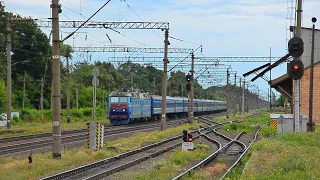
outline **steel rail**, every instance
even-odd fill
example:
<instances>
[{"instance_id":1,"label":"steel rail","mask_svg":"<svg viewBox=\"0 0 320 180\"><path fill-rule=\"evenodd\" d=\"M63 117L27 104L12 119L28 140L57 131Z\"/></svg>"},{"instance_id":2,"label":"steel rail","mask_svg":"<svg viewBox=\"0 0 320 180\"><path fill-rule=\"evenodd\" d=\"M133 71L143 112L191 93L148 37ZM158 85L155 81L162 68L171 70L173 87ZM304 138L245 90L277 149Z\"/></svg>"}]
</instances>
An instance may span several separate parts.
<instances>
[{"instance_id":1,"label":"steel rail","mask_svg":"<svg viewBox=\"0 0 320 180\"><path fill-rule=\"evenodd\" d=\"M248 148L245 144L239 141L238 140L243 133L241 132L233 139L226 136L216 131L216 129L214 129L213 132L218 135L226 139L230 140L227 144L222 147L221 147L216 151L205 159L200 162L194 166L190 168L186 171L180 174L171 180L181 179L184 176L191 173L194 170L198 168L201 168L214 159L222 152L227 150L233 143L237 143L238 145L242 146L244 150L242 153ZM244 121L249 118L258 116L261 113L255 113L251 115L236 121L233 122L240 123ZM223 124L230 123L228 122L224 122L226 123L221 123Z\"/></svg>"},{"instance_id":2,"label":"steel rail","mask_svg":"<svg viewBox=\"0 0 320 180\"><path fill-rule=\"evenodd\" d=\"M52 133L39 133L39 134L20 136L16 136L4 138L0 138L0 144L3 143L18 141L25 140L31 140L35 138L40 138L51 137L52 135ZM145 123L143 124L139 123L127 125L117 126L105 125L105 131L107 131L110 129L119 129L128 128L137 126L141 127L142 126L146 126L151 124L155 124L158 122L154 121L156 122L150 122L146 124ZM82 128L84 129L80 129L68 130L62 131L62 135L66 135L70 134L83 132L87 132L87 128ZM176 121L176 120L170 120L172 121Z\"/></svg>"},{"instance_id":3,"label":"steel rail","mask_svg":"<svg viewBox=\"0 0 320 180\"><path fill-rule=\"evenodd\" d=\"M108 158L92 163L75 168L59 173L42 178L39 180L55 180L59 179L66 178L75 174L83 172L87 170L92 169L117 160L136 154L164 144L168 142L176 140L182 137L184 135L180 134L182 135L178 135L171 138L166 139L162 141L151 144L134 150L132 150L122 154ZM197 133L197 131L194 131L190 133Z\"/></svg>"},{"instance_id":4,"label":"steel rail","mask_svg":"<svg viewBox=\"0 0 320 180\"><path fill-rule=\"evenodd\" d=\"M207 164L217 157L220 153L232 145L235 141L238 136L236 138L229 142L225 145L213 153L205 159L200 162L197 164L193 166L186 171L180 174L171 180L181 179L184 176L188 174L188 175L194 170L198 168L200 168Z\"/></svg>"},{"instance_id":5,"label":"steel rail","mask_svg":"<svg viewBox=\"0 0 320 180\"><path fill-rule=\"evenodd\" d=\"M220 180L224 179L231 170L239 163L241 159L246 153L254 142L255 141L256 141L259 131L265 126L261 127L260 130L259 128L255 134L254 138L247 147L237 160L223 175L220 179Z\"/></svg>"},{"instance_id":6,"label":"steel rail","mask_svg":"<svg viewBox=\"0 0 320 180\"><path fill-rule=\"evenodd\" d=\"M38 141L33 141L25 143L13 144L14 145L1 146L0 149L0 156L3 155L22 152L27 151L33 149L45 148L50 146L53 144L47 139L42 139ZM111 131L105 131L105 137L123 134L149 130L152 129L158 128L158 124L150 124L141 128L141 127L137 126L120 129L115 129ZM78 135L68 136L62 138L62 144L66 144L83 141L87 140L87 134L82 134ZM172 122L172 121L167 125L172 125L179 124L183 122L186 122L186 119L184 119L178 122Z\"/></svg>"}]
</instances>

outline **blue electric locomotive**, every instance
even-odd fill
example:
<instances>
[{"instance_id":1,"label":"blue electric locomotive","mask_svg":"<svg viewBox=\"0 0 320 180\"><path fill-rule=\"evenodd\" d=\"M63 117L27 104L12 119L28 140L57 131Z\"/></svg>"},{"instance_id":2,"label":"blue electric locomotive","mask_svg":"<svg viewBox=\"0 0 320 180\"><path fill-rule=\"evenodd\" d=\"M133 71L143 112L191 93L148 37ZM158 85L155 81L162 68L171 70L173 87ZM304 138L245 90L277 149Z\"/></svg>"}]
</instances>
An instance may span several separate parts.
<instances>
[{"instance_id":1,"label":"blue electric locomotive","mask_svg":"<svg viewBox=\"0 0 320 180\"><path fill-rule=\"evenodd\" d=\"M162 111L162 97L154 95L152 97L149 93L127 92L122 92L112 92L109 96L109 119L112 124L115 125L129 124L129 123L137 121L145 121L155 119L160 119ZM222 101L195 99L194 100L194 107L193 112L196 114L201 114L221 112L226 110L226 102ZM188 111L188 99L183 97L169 97L168 95L166 99L167 103L166 110L166 114L168 117L175 116L186 116Z\"/></svg>"}]
</instances>

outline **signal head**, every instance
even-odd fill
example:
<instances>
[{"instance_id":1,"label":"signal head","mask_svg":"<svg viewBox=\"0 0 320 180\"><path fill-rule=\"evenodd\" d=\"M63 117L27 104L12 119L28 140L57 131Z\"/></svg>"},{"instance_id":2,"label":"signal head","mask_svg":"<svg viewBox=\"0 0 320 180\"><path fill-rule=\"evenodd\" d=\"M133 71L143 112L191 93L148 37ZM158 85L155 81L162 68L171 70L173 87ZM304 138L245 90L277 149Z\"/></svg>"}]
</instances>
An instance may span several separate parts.
<instances>
[{"instance_id":1,"label":"signal head","mask_svg":"<svg viewBox=\"0 0 320 180\"><path fill-rule=\"evenodd\" d=\"M314 24L317 20L317 18L315 17L314 18L313 16L312 21Z\"/></svg>"},{"instance_id":2,"label":"signal head","mask_svg":"<svg viewBox=\"0 0 320 180\"><path fill-rule=\"evenodd\" d=\"M301 79L304 73L304 66L302 62L303 61L297 60L292 60L287 66L287 73L291 79L296 80Z\"/></svg>"},{"instance_id":3,"label":"signal head","mask_svg":"<svg viewBox=\"0 0 320 180\"><path fill-rule=\"evenodd\" d=\"M189 74L187 75L186 76L186 81L189 82L191 81L191 75Z\"/></svg>"},{"instance_id":4,"label":"signal head","mask_svg":"<svg viewBox=\"0 0 320 180\"><path fill-rule=\"evenodd\" d=\"M298 37L294 37L290 39L288 43L289 54L293 57L299 57L303 54L304 50L304 44L302 39Z\"/></svg>"}]
</instances>

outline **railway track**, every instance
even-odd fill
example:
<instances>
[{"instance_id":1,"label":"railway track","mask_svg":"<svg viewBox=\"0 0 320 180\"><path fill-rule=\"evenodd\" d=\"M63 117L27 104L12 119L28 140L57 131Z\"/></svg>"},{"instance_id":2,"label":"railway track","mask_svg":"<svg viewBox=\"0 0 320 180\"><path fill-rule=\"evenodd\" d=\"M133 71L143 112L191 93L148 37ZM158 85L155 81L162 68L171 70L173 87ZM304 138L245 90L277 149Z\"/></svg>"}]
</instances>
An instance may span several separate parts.
<instances>
[{"instance_id":1,"label":"railway track","mask_svg":"<svg viewBox=\"0 0 320 180\"><path fill-rule=\"evenodd\" d=\"M150 145L142 147L138 149L134 150L112 157L105 159L86 165L78 167L59 173L52 175L46 176L41 178L41 180L48 180L55 179L53 180L64 179L79 179L92 180L105 178L105 177L120 171L137 164L150 158L157 156L175 148L181 145L181 141L182 135L179 135L160 142L154 143ZM236 139L231 139L217 132L210 126L196 131L191 132L195 140L202 136L203 136L211 142L215 143L219 149L228 147L235 143L244 148L246 147ZM220 137L230 141L223 145L219 141L209 137L205 134L210 134L210 132L214 134L216 138ZM228 122L220 123L212 126L218 127ZM233 154L234 153L235 149L232 149Z\"/></svg>"},{"instance_id":2,"label":"railway track","mask_svg":"<svg viewBox=\"0 0 320 180\"><path fill-rule=\"evenodd\" d=\"M20 136L0 139L0 156L6 155L26 152L31 150L35 150L37 152L47 152L52 145L51 139L52 137L52 133L40 133L42 134L37 134L25 136ZM146 131L159 128L158 122L150 122L133 124L121 126L104 126L105 138L110 139L119 136L119 137L123 134L128 134L140 131ZM64 147L67 145L78 143L87 140L87 129L77 129L75 130L69 130L61 132L63 136L62 139L62 146ZM174 126L188 121L185 119L176 119L168 121L168 126ZM221 114L219 113L212 116L218 116Z\"/></svg>"},{"instance_id":3,"label":"railway track","mask_svg":"<svg viewBox=\"0 0 320 180\"><path fill-rule=\"evenodd\" d=\"M45 148L50 147L52 146L51 137L52 136L42 136L45 134L40 134L36 140L32 139L27 139L30 141L26 142L17 141L15 137L14 139L16 140L14 144L5 145L1 145L0 148L0 156L16 153L19 153L27 151L34 150L41 148ZM135 132L152 130L160 128L158 124L153 123L153 124L129 126L125 127L117 127L113 128L113 129L109 127L105 128L105 138L107 139L114 136L133 133ZM76 130L74 131L68 131L67 136L63 136L62 139L62 145L65 145L71 143L81 142L82 140L84 143L87 139L87 130L83 131L84 130ZM167 123L168 126L175 126L186 122L188 120L184 119L180 119L182 120L172 120ZM31 136L27 136L31 138L33 137Z\"/></svg>"},{"instance_id":4,"label":"railway track","mask_svg":"<svg viewBox=\"0 0 320 180\"><path fill-rule=\"evenodd\" d=\"M207 138L217 142L219 149L213 153L205 159L190 168L172 179L173 180L183 179L184 177L188 176L193 173L192 172L205 166L213 162L218 157L225 160L224 163L230 164L228 170L222 175L221 179L224 179L229 172L236 166L244 155L249 149L252 144L256 139L261 128L259 129L258 129L254 135L253 139L247 145L239 140L244 134L241 131L236 137L232 138L228 137L217 131L217 129L214 129L213 133L219 136L228 141L227 143L221 143L221 140L217 140L211 137L210 138L210 134L200 134L203 136ZM258 115L259 114L254 114L250 117L254 117ZM243 121L242 119L241 121L237 121L239 122Z\"/></svg>"},{"instance_id":5,"label":"railway track","mask_svg":"<svg viewBox=\"0 0 320 180\"><path fill-rule=\"evenodd\" d=\"M181 145L181 141L182 135L177 136L173 137L160 142L154 143L147 146L121 154L117 156L112 157L102 160L86 165L78 167L73 169L49 176L41 178L41 180L50 180L67 179L71 180L72 179L89 179L91 180L96 179L100 179L112 174L120 171L148 159L159 155L175 148ZM199 131L193 131L192 134L195 139L199 138Z\"/></svg>"},{"instance_id":6,"label":"railway track","mask_svg":"<svg viewBox=\"0 0 320 180\"><path fill-rule=\"evenodd\" d=\"M20 141L24 140L28 140L38 138L43 138L50 137L52 136L52 132L48 133L43 133L31 135L22 136L18 136L5 138L1 138L0 140L0 144L10 142ZM151 124L155 124L157 122L148 122L141 124L141 123L126 125L121 126L117 126L105 125L105 131L107 131L110 129L114 129L119 128L119 129L136 126L142 126ZM87 132L87 129L85 128L83 129L79 129L62 131L61 135L67 135L77 133L83 133Z\"/></svg>"}]
</instances>

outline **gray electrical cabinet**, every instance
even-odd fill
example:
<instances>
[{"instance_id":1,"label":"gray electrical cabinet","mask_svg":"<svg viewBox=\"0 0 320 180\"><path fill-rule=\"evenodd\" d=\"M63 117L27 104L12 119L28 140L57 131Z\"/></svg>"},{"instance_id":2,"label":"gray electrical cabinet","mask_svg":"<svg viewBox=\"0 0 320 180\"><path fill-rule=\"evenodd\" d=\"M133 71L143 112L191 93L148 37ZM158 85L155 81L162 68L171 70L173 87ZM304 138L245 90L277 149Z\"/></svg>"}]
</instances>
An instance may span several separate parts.
<instances>
[{"instance_id":1,"label":"gray electrical cabinet","mask_svg":"<svg viewBox=\"0 0 320 180\"><path fill-rule=\"evenodd\" d=\"M270 114L270 126L276 129L278 133L283 133L294 132L294 115L292 114ZM307 128L308 116L306 115L300 115L299 128L300 126L300 132L307 132Z\"/></svg>"}]
</instances>

